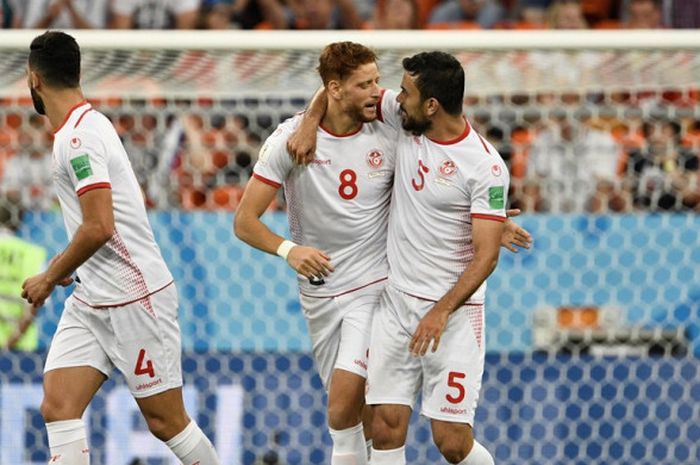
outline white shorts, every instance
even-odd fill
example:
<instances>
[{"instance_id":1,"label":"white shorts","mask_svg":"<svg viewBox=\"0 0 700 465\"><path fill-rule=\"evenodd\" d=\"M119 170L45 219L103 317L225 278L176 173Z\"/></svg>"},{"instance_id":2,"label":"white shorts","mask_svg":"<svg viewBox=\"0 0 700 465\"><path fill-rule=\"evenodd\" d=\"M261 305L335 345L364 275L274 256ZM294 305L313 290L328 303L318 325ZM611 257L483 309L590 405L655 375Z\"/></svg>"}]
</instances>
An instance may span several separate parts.
<instances>
[{"instance_id":1,"label":"white shorts","mask_svg":"<svg viewBox=\"0 0 700 465\"><path fill-rule=\"evenodd\" d=\"M317 368L325 389L329 390L333 370L340 369L354 373L364 378L367 378L367 356L373 315L377 308L380 296L385 286L385 280L335 297L320 297L300 296L301 304L311 339L313 352Z\"/></svg>"},{"instance_id":2,"label":"white shorts","mask_svg":"<svg viewBox=\"0 0 700 465\"><path fill-rule=\"evenodd\" d=\"M413 407L418 393L422 388L422 403L421 414L429 418L448 422L473 424L474 417L484 368L484 305L463 305L451 315L441 338L437 352L431 352L432 345L424 357L414 357L409 351L409 344L421 319L436 303L413 297L387 285L373 322L369 361L367 403L371 405L382 404L398 404Z\"/></svg>"},{"instance_id":3,"label":"white shorts","mask_svg":"<svg viewBox=\"0 0 700 465\"><path fill-rule=\"evenodd\" d=\"M177 321L178 299L176 286L172 284L140 301L119 307L93 308L71 296L66 300L63 313L48 352L44 372L60 368L83 366L93 367L108 376L115 367L124 374L132 395L138 398L147 397L174 388L182 386L180 329Z\"/></svg>"}]
</instances>

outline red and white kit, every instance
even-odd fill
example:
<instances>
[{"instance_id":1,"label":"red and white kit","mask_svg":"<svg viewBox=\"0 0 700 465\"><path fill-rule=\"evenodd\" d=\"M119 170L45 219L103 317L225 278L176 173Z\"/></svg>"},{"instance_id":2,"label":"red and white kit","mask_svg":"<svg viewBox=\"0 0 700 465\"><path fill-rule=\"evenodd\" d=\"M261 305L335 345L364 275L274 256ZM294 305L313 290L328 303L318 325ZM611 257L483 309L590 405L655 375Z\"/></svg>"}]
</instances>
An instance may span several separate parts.
<instances>
[{"instance_id":1,"label":"red and white kit","mask_svg":"<svg viewBox=\"0 0 700 465\"><path fill-rule=\"evenodd\" d=\"M485 283L471 296L465 304L451 315L437 351L420 358L413 357L408 350L409 342L421 319L455 284L472 260L473 251L471 227L473 218L504 221L509 178L505 164L493 146L485 141L466 121L465 132L452 141L438 141L402 132L397 145L397 162L390 217L387 252L390 272L387 287L374 322L370 352L368 404L398 403L412 406L421 384L423 388L422 413L431 418L454 422L472 423L482 377L484 360L484 309ZM394 125L400 124L397 102L385 97L383 118Z\"/></svg>"},{"instance_id":2,"label":"red and white kit","mask_svg":"<svg viewBox=\"0 0 700 465\"><path fill-rule=\"evenodd\" d=\"M327 388L333 368L341 368L366 377L366 357L371 320L387 275L386 244L390 197L394 171L396 130L379 121L363 124L358 131L345 135L335 135L320 126L317 136L316 158L307 166L294 165L286 149L286 141L303 116L299 115L280 125L263 146L254 170L254 176L261 181L278 188L284 186L292 238L295 243L320 249L329 255L336 270L324 279L324 284L314 285L302 276L298 276L301 299L313 344L313 350L321 377Z\"/></svg>"},{"instance_id":3,"label":"red and white kit","mask_svg":"<svg viewBox=\"0 0 700 465\"><path fill-rule=\"evenodd\" d=\"M141 397L182 385L180 366L180 335L177 320L177 295L172 276L163 259L148 221L142 193L122 144L110 121L86 101L72 109L61 127L56 131L53 150L53 176L68 235L70 241L82 222L79 197L94 188L111 188L115 227L113 237L77 269L78 282L72 295L68 300L48 355L45 371L62 367L90 365L108 374L114 365L123 372L134 395Z\"/></svg>"}]
</instances>

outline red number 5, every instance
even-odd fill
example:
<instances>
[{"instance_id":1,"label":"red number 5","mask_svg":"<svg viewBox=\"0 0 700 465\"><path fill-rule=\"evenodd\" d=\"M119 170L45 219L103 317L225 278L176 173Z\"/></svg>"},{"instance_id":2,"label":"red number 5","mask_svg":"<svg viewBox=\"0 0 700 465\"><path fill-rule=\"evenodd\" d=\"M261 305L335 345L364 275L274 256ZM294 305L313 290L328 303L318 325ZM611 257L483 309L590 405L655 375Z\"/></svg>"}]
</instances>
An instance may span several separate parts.
<instances>
[{"instance_id":1,"label":"red number 5","mask_svg":"<svg viewBox=\"0 0 700 465\"><path fill-rule=\"evenodd\" d=\"M141 349L138 358L135 369L134 374L139 375L148 374L151 378L155 377L155 374L152 362L151 360L144 360L146 354L145 349ZM144 361L146 362L144 367Z\"/></svg>"},{"instance_id":2,"label":"red number 5","mask_svg":"<svg viewBox=\"0 0 700 465\"><path fill-rule=\"evenodd\" d=\"M464 373L456 372L450 372L448 376L448 386L457 390L457 395L455 396L449 395L451 394L446 395L446 400L454 404L458 404L465 398L466 392L464 385L459 382L459 380L463 380L467 377Z\"/></svg>"},{"instance_id":3,"label":"red number 5","mask_svg":"<svg viewBox=\"0 0 700 465\"><path fill-rule=\"evenodd\" d=\"M357 175L356 172L350 169L345 169L340 173L339 177L340 185L338 190L340 197L346 200L350 200L356 197L358 193L358 187L356 183L357 179Z\"/></svg>"}]
</instances>

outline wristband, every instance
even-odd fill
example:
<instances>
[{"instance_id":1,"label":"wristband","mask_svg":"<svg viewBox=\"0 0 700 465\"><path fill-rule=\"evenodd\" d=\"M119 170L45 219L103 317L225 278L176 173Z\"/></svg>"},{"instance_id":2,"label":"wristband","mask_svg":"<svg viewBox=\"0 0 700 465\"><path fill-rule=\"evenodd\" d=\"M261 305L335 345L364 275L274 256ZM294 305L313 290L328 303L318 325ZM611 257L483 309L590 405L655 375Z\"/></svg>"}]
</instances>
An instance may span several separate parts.
<instances>
[{"instance_id":1,"label":"wristband","mask_svg":"<svg viewBox=\"0 0 700 465\"><path fill-rule=\"evenodd\" d=\"M289 253L291 249L298 245L293 242L289 240L284 240L279 246L277 249L276 254L282 258L286 261Z\"/></svg>"}]
</instances>

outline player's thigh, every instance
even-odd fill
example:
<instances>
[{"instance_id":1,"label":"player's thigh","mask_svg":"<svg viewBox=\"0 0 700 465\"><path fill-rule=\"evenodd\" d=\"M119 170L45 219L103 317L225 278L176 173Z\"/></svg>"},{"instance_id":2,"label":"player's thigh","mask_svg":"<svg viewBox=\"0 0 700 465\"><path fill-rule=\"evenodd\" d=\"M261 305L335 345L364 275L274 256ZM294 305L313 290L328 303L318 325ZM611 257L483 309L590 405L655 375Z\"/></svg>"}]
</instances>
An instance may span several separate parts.
<instances>
[{"instance_id":1,"label":"player's thigh","mask_svg":"<svg viewBox=\"0 0 700 465\"><path fill-rule=\"evenodd\" d=\"M107 378L104 373L90 366L76 366L70 367L53 369L45 373L43 382L44 396L41 408L42 414L47 422L81 418L85 410L99 388Z\"/></svg>"},{"instance_id":2,"label":"player's thigh","mask_svg":"<svg viewBox=\"0 0 700 465\"><path fill-rule=\"evenodd\" d=\"M158 437L163 440L167 440L175 436L185 428L190 420L186 412L182 392L182 388L178 387L144 397L140 397L135 399L151 431Z\"/></svg>"},{"instance_id":3,"label":"player's thigh","mask_svg":"<svg viewBox=\"0 0 700 465\"><path fill-rule=\"evenodd\" d=\"M396 404L382 404L372 406L372 422L371 427L373 443L375 447L382 450L399 448L405 444L412 410L411 406Z\"/></svg>"},{"instance_id":4,"label":"player's thigh","mask_svg":"<svg viewBox=\"0 0 700 465\"><path fill-rule=\"evenodd\" d=\"M115 342L110 348L110 358L125 377L132 395L136 398L144 398L182 386L180 329L177 321L178 305L177 291L175 285L171 285L145 299L122 307L108 309Z\"/></svg>"},{"instance_id":5,"label":"player's thigh","mask_svg":"<svg viewBox=\"0 0 700 465\"><path fill-rule=\"evenodd\" d=\"M378 307L380 296L384 288L384 283L378 283L339 297L335 299L336 304L343 314L341 325L339 346L337 358L334 368L354 373L363 378L367 378L367 367L369 347L373 317Z\"/></svg>"},{"instance_id":6,"label":"player's thigh","mask_svg":"<svg viewBox=\"0 0 700 465\"><path fill-rule=\"evenodd\" d=\"M420 359L412 356L409 351L409 343L412 335L406 328L410 328L411 302L405 299L405 295L388 286L380 298L380 303L373 319L368 364L367 403L371 405L380 404L398 404L412 407L414 403L422 381L422 371Z\"/></svg>"},{"instance_id":7,"label":"player's thigh","mask_svg":"<svg viewBox=\"0 0 700 465\"><path fill-rule=\"evenodd\" d=\"M438 350L434 353L429 351L423 358L423 400L421 413L431 419L454 423L473 424L475 411L479 397L484 367L484 356L483 339L480 335L483 329L483 306L463 306L452 314L443 333Z\"/></svg>"},{"instance_id":8,"label":"player's thigh","mask_svg":"<svg viewBox=\"0 0 700 465\"><path fill-rule=\"evenodd\" d=\"M320 298L300 295L302 311L304 315L312 345L312 351L316 367L325 389L329 389L331 378L337 359L341 336L342 314L336 303L334 298Z\"/></svg>"}]
</instances>

